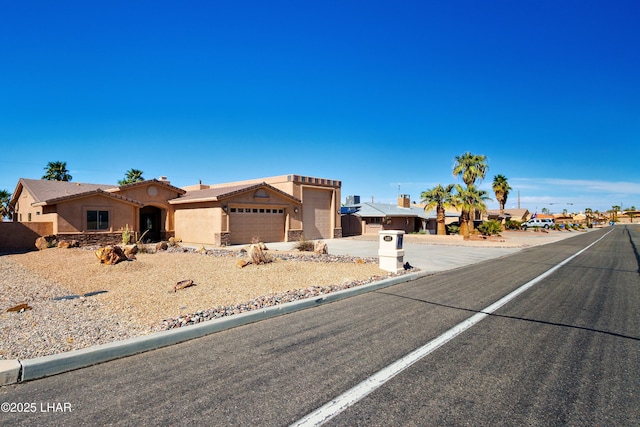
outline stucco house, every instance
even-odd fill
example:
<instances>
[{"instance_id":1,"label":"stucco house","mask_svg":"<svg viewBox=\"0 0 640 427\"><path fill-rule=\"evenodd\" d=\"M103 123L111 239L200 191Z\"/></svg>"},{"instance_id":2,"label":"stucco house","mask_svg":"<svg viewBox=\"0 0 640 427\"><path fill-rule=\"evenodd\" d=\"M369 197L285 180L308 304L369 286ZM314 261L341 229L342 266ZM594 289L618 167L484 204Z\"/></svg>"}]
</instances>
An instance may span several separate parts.
<instances>
[{"instance_id":1,"label":"stucco house","mask_svg":"<svg viewBox=\"0 0 640 427\"><path fill-rule=\"evenodd\" d=\"M255 239L265 242L298 240L301 236L312 239L341 237L338 203L340 199L341 181L297 175L284 175L232 183L209 185L199 184L183 188L173 187L165 177L120 186L43 180L20 179L9 203L17 222L51 222L53 233L60 238L76 239L86 243L119 241L125 227L141 236L146 231L145 240L159 241L174 236L186 242L220 245L248 243Z\"/></svg>"},{"instance_id":2,"label":"stucco house","mask_svg":"<svg viewBox=\"0 0 640 427\"><path fill-rule=\"evenodd\" d=\"M513 220L523 222L529 219L531 215L528 209L504 209L502 213L500 210L488 210L483 213L483 220L496 220L502 222L509 220Z\"/></svg>"},{"instance_id":3,"label":"stucco house","mask_svg":"<svg viewBox=\"0 0 640 427\"><path fill-rule=\"evenodd\" d=\"M342 227L344 235L377 235L379 231L389 229L402 230L406 233L414 233L422 230L435 235L437 228L437 210L424 211L424 206L411 203L409 195L399 195L397 204L371 203L367 202L347 205L343 208ZM445 215L447 225L459 218L459 212L447 211Z\"/></svg>"},{"instance_id":4,"label":"stucco house","mask_svg":"<svg viewBox=\"0 0 640 427\"><path fill-rule=\"evenodd\" d=\"M173 208L167 201L183 195L186 191L173 186L165 178L144 181L121 186L57 181L24 179L20 178L10 201L10 206L14 213L14 221L23 222L48 222L52 224L52 233L63 238L70 238L93 243L103 240L112 240L117 236L121 236L121 231L127 228L140 234L146 231L145 239L160 240L172 234L174 226L173 221Z\"/></svg>"}]
</instances>

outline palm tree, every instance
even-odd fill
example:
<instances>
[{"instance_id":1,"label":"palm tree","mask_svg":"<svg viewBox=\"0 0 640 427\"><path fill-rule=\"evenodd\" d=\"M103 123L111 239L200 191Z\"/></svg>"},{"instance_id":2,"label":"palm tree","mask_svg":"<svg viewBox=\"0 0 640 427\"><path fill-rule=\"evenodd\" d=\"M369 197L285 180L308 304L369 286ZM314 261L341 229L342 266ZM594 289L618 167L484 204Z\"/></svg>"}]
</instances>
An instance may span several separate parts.
<instances>
[{"instance_id":1,"label":"palm tree","mask_svg":"<svg viewBox=\"0 0 640 427\"><path fill-rule=\"evenodd\" d=\"M143 171L135 169L131 169L126 172L125 177L123 180L118 181L119 186L120 185L124 185L137 182L144 181L144 179L142 175Z\"/></svg>"},{"instance_id":2,"label":"palm tree","mask_svg":"<svg viewBox=\"0 0 640 427\"><path fill-rule=\"evenodd\" d=\"M476 181L482 181L484 178L488 167L485 155L475 155L469 152L466 152L462 155L456 157L453 169L453 173L454 177L461 177L464 183L469 187L475 185ZM461 209L460 221L462 230L463 217L466 218L467 227L469 227L469 231L473 230L473 224L471 216L471 212L465 212L463 207Z\"/></svg>"},{"instance_id":3,"label":"palm tree","mask_svg":"<svg viewBox=\"0 0 640 427\"><path fill-rule=\"evenodd\" d=\"M630 222L633 223L633 219L635 218L636 214L636 210L635 206L632 205L627 211L627 215L630 219Z\"/></svg>"},{"instance_id":4,"label":"palm tree","mask_svg":"<svg viewBox=\"0 0 640 427\"><path fill-rule=\"evenodd\" d=\"M620 211L621 207L617 205L613 205L612 208L612 221L616 222L617 220L617 212Z\"/></svg>"},{"instance_id":5,"label":"palm tree","mask_svg":"<svg viewBox=\"0 0 640 427\"><path fill-rule=\"evenodd\" d=\"M11 199L11 195L8 191L4 190L0 190L0 220L1 222L3 218L7 217L11 219L12 215L9 207L9 203Z\"/></svg>"},{"instance_id":6,"label":"palm tree","mask_svg":"<svg viewBox=\"0 0 640 427\"><path fill-rule=\"evenodd\" d=\"M468 186L476 183L476 181L482 181L484 178L488 167L485 155L475 155L469 152L465 152L462 156L456 156L453 171L454 177L461 177L464 183Z\"/></svg>"},{"instance_id":7,"label":"palm tree","mask_svg":"<svg viewBox=\"0 0 640 427\"><path fill-rule=\"evenodd\" d=\"M453 196L452 191L454 187L454 184L450 184L445 187L439 184L434 187L421 193L421 203L425 203L425 211L436 208L437 216L437 235L446 235L445 220L445 209L449 207L453 206Z\"/></svg>"},{"instance_id":8,"label":"palm tree","mask_svg":"<svg viewBox=\"0 0 640 427\"><path fill-rule=\"evenodd\" d=\"M590 221L593 216L593 210L590 208L586 208L585 210L586 224L588 228L590 225Z\"/></svg>"},{"instance_id":9,"label":"palm tree","mask_svg":"<svg viewBox=\"0 0 640 427\"><path fill-rule=\"evenodd\" d=\"M45 180L66 181L71 181L73 176L70 176L66 167L66 162L56 161L54 162L48 162L46 169L46 174L41 178Z\"/></svg>"},{"instance_id":10,"label":"palm tree","mask_svg":"<svg viewBox=\"0 0 640 427\"><path fill-rule=\"evenodd\" d=\"M504 209L510 190L512 189L509 184L506 177L503 175L499 174L494 177L492 185L493 190L500 207L500 214L504 214Z\"/></svg>"},{"instance_id":11,"label":"palm tree","mask_svg":"<svg viewBox=\"0 0 640 427\"><path fill-rule=\"evenodd\" d=\"M470 212L477 211L481 212L486 211L486 201L491 200L487 195L487 192L478 188L473 184L469 185L466 188L457 183L455 187L457 192L453 197L453 204L461 209L460 224L460 234L466 239L468 239L470 234L472 221L470 217Z\"/></svg>"}]
</instances>

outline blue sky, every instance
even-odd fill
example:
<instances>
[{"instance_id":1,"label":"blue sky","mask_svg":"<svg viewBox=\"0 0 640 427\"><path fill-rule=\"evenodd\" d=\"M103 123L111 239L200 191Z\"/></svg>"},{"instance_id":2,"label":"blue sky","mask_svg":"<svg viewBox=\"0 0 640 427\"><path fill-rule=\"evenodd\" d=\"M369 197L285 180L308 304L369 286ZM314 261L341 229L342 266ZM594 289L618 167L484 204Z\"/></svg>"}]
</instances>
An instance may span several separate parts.
<instances>
[{"instance_id":1,"label":"blue sky","mask_svg":"<svg viewBox=\"0 0 640 427\"><path fill-rule=\"evenodd\" d=\"M0 5L0 188L12 192L19 177L40 178L48 161L65 161L75 182L116 183L131 168L143 170L145 179L166 175L174 185L217 183L293 173L342 180L342 196L359 195L364 201L395 202L399 191L418 201L421 192L436 185L458 182L451 172L455 157L467 151L487 155L490 169L482 186L489 191L494 174L506 175L513 189L506 206L524 208L553 211L608 210L613 205L640 206L640 2L636 1L334 1L233 1L40 2L27 0Z\"/></svg>"}]
</instances>

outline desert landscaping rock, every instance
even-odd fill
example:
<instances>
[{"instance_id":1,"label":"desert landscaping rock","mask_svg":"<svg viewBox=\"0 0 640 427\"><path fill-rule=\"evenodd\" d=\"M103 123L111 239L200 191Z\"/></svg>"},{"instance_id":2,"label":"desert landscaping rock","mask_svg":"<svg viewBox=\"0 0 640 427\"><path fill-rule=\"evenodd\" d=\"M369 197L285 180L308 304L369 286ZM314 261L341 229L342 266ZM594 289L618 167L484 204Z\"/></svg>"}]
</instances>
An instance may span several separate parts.
<instances>
[{"instance_id":1,"label":"desert landscaping rock","mask_svg":"<svg viewBox=\"0 0 640 427\"><path fill-rule=\"evenodd\" d=\"M0 359L26 359L49 355L148 334L161 330L184 326L319 294L376 280L387 275L377 268L377 260L364 260L359 258L299 253L268 253L274 262L261 265L250 265L238 271L235 261L246 257L246 252L217 249L198 253L192 249L176 247L157 253L138 253L135 261L112 264L96 263L95 246L77 249L50 249L22 254L0 256L0 270L4 272L0 285L0 339ZM177 292L166 292L185 279L185 275L195 286L184 287ZM25 303L34 309L24 312L8 312L4 310ZM313 278L314 286L309 286L309 278Z\"/></svg>"}]
</instances>

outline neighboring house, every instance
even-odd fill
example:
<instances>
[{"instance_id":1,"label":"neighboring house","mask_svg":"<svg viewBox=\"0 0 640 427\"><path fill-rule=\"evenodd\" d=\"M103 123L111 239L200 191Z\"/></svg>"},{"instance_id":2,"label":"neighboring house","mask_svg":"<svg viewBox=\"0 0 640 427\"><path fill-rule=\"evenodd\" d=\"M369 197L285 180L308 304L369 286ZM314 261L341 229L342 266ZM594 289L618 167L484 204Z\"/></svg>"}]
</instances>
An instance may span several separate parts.
<instances>
[{"instance_id":1,"label":"neighboring house","mask_svg":"<svg viewBox=\"0 0 640 427\"><path fill-rule=\"evenodd\" d=\"M273 177L226 184L210 185L199 184L183 188L173 187L165 178L149 180L121 186L54 181L20 179L10 203L15 215L13 220L21 222L53 222L53 234L86 242L114 239L127 227L140 235L148 230L145 239L155 241L174 236L186 242L219 245L250 243L253 239L265 242L298 240L302 236L308 239L334 238L343 236L339 221L340 181L295 175Z\"/></svg>"},{"instance_id":2,"label":"neighboring house","mask_svg":"<svg viewBox=\"0 0 640 427\"><path fill-rule=\"evenodd\" d=\"M398 204L364 203L350 205L343 207L342 228L344 235L372 235L387 229L402 230L406 233L414 233L423 230L435 235L437 228L437 215L435 210L425 212L424 207L410 203L409 197L403 195L398 198ZM460 214L456 212L446 212L447 223L453 222Z\"/></svg>"},{"instance_id":3,"label":"neighboring house","mask_svg":"<svg viewBox=\"0 0 640 427\"><path fill-rule=\"evenodd\" d=\"M531 215L528 209L504 209L503 214L498 210L488 210L483 213L483 220L496 220L502 222L512 220L523 222L529 219ZM539 214L538 217L542 217Z\"/></svg>"}]
</instances>

